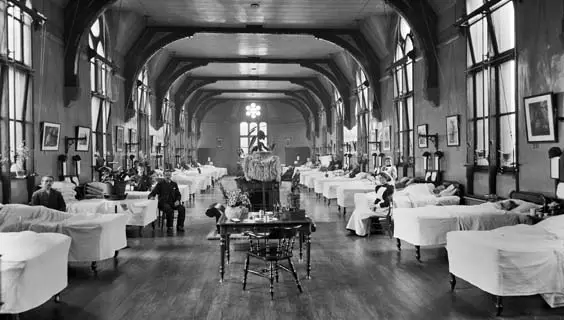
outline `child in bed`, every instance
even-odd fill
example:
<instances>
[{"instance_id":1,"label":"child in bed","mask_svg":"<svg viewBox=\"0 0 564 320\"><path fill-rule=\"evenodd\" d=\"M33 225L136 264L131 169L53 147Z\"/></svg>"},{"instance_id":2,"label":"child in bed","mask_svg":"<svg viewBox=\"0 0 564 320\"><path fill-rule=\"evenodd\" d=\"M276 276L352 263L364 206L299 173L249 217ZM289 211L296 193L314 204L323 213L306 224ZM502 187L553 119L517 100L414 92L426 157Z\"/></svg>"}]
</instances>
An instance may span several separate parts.
<instances>
[{"instance_id":1,"label":"child in bed","mask_svg":"<svg viewBox=\"0 0 564 320\"><path fill-rule=\"evenodd\" d=\"M392 196L394 192L394 186L391 184L392 178L387 172L380 172L377 176L381 183L375 187L376 199L373 206L374 211L368 212L366 211L354 210L348 222L346 227L350 232L351 234L355 234L359 236L366 236L369 231L369 218L376 215L375 213L382 213L387 212L391 203Z\"/></svg>"}]
</instances>

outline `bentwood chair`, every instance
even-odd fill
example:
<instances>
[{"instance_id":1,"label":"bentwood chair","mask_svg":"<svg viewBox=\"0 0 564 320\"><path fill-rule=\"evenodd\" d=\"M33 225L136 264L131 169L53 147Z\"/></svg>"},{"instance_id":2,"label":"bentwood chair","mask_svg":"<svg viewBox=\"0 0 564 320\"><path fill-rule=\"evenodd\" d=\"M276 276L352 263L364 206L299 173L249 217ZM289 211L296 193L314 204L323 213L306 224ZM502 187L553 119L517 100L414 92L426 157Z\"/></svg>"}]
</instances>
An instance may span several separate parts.
<instances>
[{"instance_id":1,"label":"bentwood chair","mask_svg":"<svg viewBox=\"0 0 564 320\"><path fill-rule=\"evenodd\" d=\"M369 226L372 227L373 223L378 223L381 227L383 222L385 222L385 226L382 227L391 239L393 238L393 222L392 218L393 208L393 201L390 196L389 203L389 207L385 210L379 211L375 211L373 216L370 217L370 221ZM369 236L372 234L369 232Z\"/></svg>"},{"instance_id":2,"label":"bentwood chair","mask_svg":"<svg viewBox=\"0 0 564 320\"><path fill-rule=\"evenodd\" d=\"M278 283L279 277L279 268L292 274L294 278L300 293L303 292L299 279L292 260L292 251L294 243L298 230L301 226L287 228L274 228L270 233L262 234L251 232L247 232L250 244L245 263L244 274L243 290L246 289L248 272L268 279L270 282L270 291L271 299L274 299L274 278ZM265 262L269 267L268 269L256 270L249 269L250 258L255 258ZM287 261L288 267L280 264L281 261Z\"/></svg>"}]
</instances>

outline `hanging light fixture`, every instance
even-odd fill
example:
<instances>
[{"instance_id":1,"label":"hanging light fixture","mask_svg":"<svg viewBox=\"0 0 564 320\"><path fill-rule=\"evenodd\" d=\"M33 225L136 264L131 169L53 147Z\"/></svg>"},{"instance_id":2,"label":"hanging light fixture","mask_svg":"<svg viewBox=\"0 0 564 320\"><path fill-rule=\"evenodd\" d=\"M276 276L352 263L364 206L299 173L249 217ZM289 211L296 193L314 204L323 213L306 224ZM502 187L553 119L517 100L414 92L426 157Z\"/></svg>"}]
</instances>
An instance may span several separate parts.
<instances>
[{"instance_id":1,"label":"hanging light fixture","mask_svg":"<svg viewBox=\"0 0 564 320\"><path fill-rule=\"evenodd\" d=\"M250 103L252 104L246 106L246 115L251 118L254 119L259 116L261 115L261 106L254 103Z\"/></svg>"}]
</instances>

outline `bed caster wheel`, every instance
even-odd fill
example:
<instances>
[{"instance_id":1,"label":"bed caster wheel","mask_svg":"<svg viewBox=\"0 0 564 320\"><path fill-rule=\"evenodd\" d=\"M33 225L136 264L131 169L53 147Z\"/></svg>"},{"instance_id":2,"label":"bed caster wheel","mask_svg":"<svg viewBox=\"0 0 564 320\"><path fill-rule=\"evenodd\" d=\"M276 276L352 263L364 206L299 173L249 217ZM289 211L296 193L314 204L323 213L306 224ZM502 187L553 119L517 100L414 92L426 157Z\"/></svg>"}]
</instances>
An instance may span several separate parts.
<instances>
[{"instance_id":1,"label":"bed caster wheel","mask_svg":"<svg viewBox=\"0 0 564 320\"><path fill-rule=\"evenodd\" d=\"M496 308L496 316L500 316L503 310L502 296L496 296L496 304L495 302Z\"/></svg>"},{"instance_id":2,"label":"bed caster wheel","mask_svg":"<svg viewBox=\"0 0 564 320\"><path fill-rule=\"evenodd\" d=\"M56 294L54 297L54 302L56 303L60 303L61 301L60 294Z\"/></svg>"}]
</instances>

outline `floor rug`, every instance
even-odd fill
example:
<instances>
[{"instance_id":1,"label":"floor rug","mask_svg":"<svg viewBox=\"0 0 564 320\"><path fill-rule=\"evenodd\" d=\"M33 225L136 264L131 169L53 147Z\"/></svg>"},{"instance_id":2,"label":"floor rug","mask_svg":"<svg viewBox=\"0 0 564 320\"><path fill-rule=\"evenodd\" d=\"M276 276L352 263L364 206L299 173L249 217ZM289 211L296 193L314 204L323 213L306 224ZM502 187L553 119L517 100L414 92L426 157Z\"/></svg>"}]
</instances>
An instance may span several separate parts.
<instances>
[{"instance_id":1,"label":"floor rug","mask_svg":"<svg viewBox=\"0 0 564 320\"><path fill-rule=\"evenodd\" d=\"M220 235L218 234L216 229L215 228L209 232L206 237L207 240L220 240ZM242 233L235 233L230 235L230 240L248 240L248 237L246 236Z\"/></svg>"}]
</instances>

